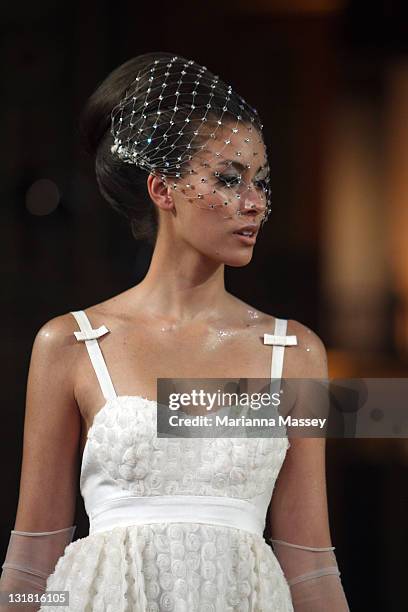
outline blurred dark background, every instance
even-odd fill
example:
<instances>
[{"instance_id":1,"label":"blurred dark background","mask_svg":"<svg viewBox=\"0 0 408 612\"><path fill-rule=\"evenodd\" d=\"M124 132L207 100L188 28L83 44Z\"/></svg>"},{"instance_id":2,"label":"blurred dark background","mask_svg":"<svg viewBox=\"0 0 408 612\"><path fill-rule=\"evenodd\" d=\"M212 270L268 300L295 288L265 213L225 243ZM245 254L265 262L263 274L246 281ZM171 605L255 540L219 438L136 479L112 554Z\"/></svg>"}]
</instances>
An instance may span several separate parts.
<instances>
[{"instance_id":1,"label":"blurred dark background","mask_svg":"<svg viewBox=\"0 0 408 612\"><path fill-rule=\"evenodd\" d=\"M227 288L242 299L271 314L301 321L319 334L328 348L330 377L406 377L408 364L408 25L402 2L319 0L210 0L188 4L85 0L81 2L17 2L1 5L1 99L2 130L1 157L2 330L1 353L3 412L3 496L0 520L0 556L3 560L18 500L26 380L32 342L37 331L49 318L95 304L139 282L147 271L152 247L134 240L125 221L111 211L98 193L91 160L81 151L76 121L86 99L109 72L130 57L150 51L169 51L197 60L228 82L257 108L264 122L272 173L273 211L259 238L252 262L244 269L227 269ZM402 439L328 440L327 465L332 534L344 586L353 612L402 612L408 610L407 585L408 440ZM87 534L86 516L79 499L76 538Z\"/></svg>"}]
</instances>

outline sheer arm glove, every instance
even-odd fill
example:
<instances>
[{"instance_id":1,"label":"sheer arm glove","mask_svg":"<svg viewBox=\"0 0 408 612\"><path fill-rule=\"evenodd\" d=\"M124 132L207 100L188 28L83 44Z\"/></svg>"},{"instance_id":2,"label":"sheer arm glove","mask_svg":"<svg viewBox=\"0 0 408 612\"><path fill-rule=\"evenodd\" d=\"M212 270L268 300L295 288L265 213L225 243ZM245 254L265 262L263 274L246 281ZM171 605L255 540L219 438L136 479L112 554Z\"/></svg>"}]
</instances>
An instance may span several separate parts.
<instances>
[{"instance_id":1,"label":"sheer arm glove","mask_svg":"<svg viewBox=\"0 0 408 612\"><path fill-rule=\"evenodd\" d=\"M0 591L4 591L16 593L36 593L40 595L45 591L47 578L52 573L59 558L64 552L67 545L71 543L77 525L55 531L41 532L28 532L12 530L5 559L2 566L3 570L0 580ZM29 612L39 609L40 604L28 604L22 608L21 604L17 608ZM5 612L16 609L16 605L0 604L0 611Z\"/></svg>"},{"instance_id":2,"label":"sheer arm glove","mask_svg":"<svg viewBox=\"0 0 408 612\"><path fill-rule=\"evenodd\" d=\"M332 612L349 612L349 608L340 578L340 573L334 551L336 547L312 547L295 544L276 539L271 540L275 554L281 566L290 587L293 605L295 612L327 612L328 608Z\"/></svg>"}]
</instances>

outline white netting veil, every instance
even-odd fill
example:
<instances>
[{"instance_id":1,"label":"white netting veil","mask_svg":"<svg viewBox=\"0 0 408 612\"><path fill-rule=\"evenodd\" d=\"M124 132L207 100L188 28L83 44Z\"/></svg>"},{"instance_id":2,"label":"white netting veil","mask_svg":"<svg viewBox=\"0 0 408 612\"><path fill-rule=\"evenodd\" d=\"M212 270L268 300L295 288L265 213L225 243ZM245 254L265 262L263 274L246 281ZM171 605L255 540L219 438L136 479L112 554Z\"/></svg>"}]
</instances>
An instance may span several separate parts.
<instances>
[{"instance_id":1,"label":"white netting veil","mask_svg":"<svg viewBox=\"0 0 408 612\"><path fill-rule=\"evenodd\" d=\"M179 56L154 59L140 70L120 101L111 111L112 154L125 163L135 165L158 177L199 207L212 209L226 207L229 213L242 214L242 209L253 208L259 210L261 223L266 221L270 213L270 196L269 167L262 135L262 124L256 110L229 86L205 67Z\"/></svg>"}]
</instances>

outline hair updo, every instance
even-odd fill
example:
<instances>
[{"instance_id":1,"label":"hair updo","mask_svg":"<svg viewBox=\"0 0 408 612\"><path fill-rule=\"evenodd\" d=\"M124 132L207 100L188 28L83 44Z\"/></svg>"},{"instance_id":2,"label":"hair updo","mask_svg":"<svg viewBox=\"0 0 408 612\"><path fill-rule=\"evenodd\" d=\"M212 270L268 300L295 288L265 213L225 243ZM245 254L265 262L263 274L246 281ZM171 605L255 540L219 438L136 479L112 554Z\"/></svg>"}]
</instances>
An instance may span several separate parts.
<instances>
[{"instance_id":1,"label":"hair updo","mask_svg":"<svg viewBox=\"0 0 408 612\"><path fill-rule=\"evenodd\" d=\"M149 170L133 163L127 163L112 152L114 140L111 130L112 126L112 113L128 94L128 90L138 76L138 94L142 95L150 90L149 73L147 69L155 61L167 62L176 59L187 62L183 57L175 58L173 53L155 52L138 56L127 61L109 74L87 101L80 118L80 131L86 150L95 157L95 168L97 181L101 194L115 210L128 219L134 239L144 239L154 245L158 234L159 216L156 208L151 201L147 187L147 178ZM211 110L207 116L217 119L225 113L225 97L228 93L228 113L232 119L242 114L244 100L221 81L217 81L217 96L211 103ZM144 124L154 123L154 115L159 108L164 124L172 118L174 102L171 95L162 99L149 101L149 113ZM192 112L191 105L183 102L183 94L178 104L180 115L184 115L194 121L201 121L204 99L197 94L197 110ZM174 130L173 133L166 131L169 145L174 147L172 138L177 144L177 148L188 145L189 137L185 135L181 140L179 131ZM174 88L179 95L180 86L175 82L166 90L167 94ZM255 109L250 109L249 114L251 121L258 118ZM207 75L213 76L208 70Z\"/></svg>"}]
</instances>

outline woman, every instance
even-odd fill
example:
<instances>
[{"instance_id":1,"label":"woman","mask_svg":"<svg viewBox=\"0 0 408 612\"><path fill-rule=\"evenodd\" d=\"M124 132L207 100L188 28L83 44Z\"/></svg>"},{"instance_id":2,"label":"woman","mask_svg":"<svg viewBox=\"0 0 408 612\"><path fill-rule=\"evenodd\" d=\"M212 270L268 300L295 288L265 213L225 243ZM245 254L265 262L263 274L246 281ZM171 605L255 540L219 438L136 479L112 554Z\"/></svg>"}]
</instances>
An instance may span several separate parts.
<instances>
[{"instance_id":1,"label":"woman","mask_svg":"<svg viewBox=\"0 0 408 612\"><path fill-rule=\"evenodd\" d=\"M17 516L2 576L2 589L69 590L69 610L194 611L348 611L330 538L324 470L324 439L283 437L252 440L157 438L155 386L158 378L238 378L327 378L326 352L320 338L299 322L282 320L259 311L224 290L224 265L243 266L250 262L257 234L270 212L268 165L259 116L243 99L217 77L195 62L163 52L135 57L112 72L89 99L83 118L83 130L96 160L96 175L101 192L114 208L129 218L134 236L149 239L155 247L148 273L141 283L97 305L53 318L40 329L34 343L28 380L22 479ZM81 490L90 520L90 536L72 542L76 482L79 466ZM262 538L269 503L273 549ZM77 459L78 443L83 457L80 466Z\"/></svg>"}]
</instances>

